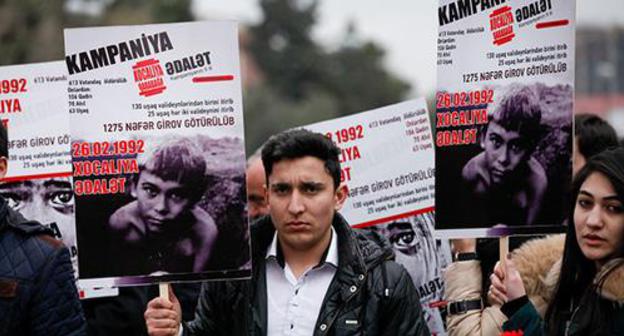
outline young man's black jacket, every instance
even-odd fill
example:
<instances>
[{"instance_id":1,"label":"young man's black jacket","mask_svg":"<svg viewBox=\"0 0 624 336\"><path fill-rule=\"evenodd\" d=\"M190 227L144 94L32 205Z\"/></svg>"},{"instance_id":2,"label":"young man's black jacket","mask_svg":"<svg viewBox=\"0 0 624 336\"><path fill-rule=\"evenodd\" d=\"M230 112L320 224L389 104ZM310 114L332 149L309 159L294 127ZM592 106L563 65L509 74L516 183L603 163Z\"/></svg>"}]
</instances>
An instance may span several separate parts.
<instances>
[{"instance_id":1,"label":"young man's black jacket","mask_svg":"<svg viewBox=\"0 0 624 336\"><path fill-rule=\"evenodd\" d=\"M337 234L339 250L339 266L325 296L316 324L314 335L332 335L336 336L357 335L373 336L378 335L430 335L423 318L418 295L406 270L401 266L393 261L393 252L385 240L375 233L364 233L351 229L344 219L338 214L334 217L333 226ZM215 335L246 335L261 336L267 334L267 299L265 269L266 253L275 232L271 219L267 216L252 224L253 281L206 282L203 286L194 321L184 324L184 336Z\"/></svg>"},{"instance_id":2,"label":"young man's black jacket","mask_svg":"<svg viewBox=\"0 0 624 336\"><path fill-rule=\"evenodd\" d=\"M78 296L68 249L52 236L52 232L36 222L28 221L18 213L10 209L4 199L0 196L0 336L10 335L31 336L71 336L86 335L86 326Z\"/></svg>"}]
</instances>

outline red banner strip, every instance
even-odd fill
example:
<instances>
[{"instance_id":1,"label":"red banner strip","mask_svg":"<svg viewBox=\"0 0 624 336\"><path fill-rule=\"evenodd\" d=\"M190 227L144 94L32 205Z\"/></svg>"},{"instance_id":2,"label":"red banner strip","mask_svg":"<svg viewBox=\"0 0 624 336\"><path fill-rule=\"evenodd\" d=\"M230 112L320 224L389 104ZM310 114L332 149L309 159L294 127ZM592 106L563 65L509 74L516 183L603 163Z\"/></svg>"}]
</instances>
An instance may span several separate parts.
<instances>
[{"instance_id":1,"label":"red banner strip","mask_svg":"<svg viewBox=\"0 0 624 336\"><path fill-rule=\"evenodd\" d=\"M220 81L229 81L234 79L234 75L224 75L220 76L201 76L195 77L191 80L195 83L215 82Z\"/></svg>"},{"instance_id":2,"label":"red banner strip","mask_svg":"<svg viewBox=\"0 0 624 336\"><path fill-rule=\"evenodd\" d=\"M536 28L539 29L550 28L555 27L568 25L569 24L569 20L565 19L563 20L551 21L538 23L536 24Z\"/></svg>"}]
</instances>

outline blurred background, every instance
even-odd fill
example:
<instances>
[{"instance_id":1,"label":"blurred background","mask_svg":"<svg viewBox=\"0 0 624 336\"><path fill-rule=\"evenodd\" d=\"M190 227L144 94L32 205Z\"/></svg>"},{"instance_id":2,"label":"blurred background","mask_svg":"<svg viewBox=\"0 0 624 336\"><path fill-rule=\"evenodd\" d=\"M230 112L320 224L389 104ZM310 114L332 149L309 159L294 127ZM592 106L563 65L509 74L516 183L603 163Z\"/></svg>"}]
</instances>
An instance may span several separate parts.
<instances>
[{"instance_id":1,"label":"blurred background","mask_svg":"<svg viewBox=\"0 0 624 336\"><path fill-rule=\"evenodd\" d=\"M59 60L64 57L63 28L76 27L157 23L212 19L227 19L240 21L240 40L247 150L249 155L272 134L287 128L346 115L422 96L426 96L431 107L435 91L435 54L437 35L437 1L392 0L384 2L369 0L84 0L0 0L0 65ZM577 0L576 89L575 112L596 113L611 122L620 135L624 135L624 10L623 0Z\"/></svg>"}]
</instances>

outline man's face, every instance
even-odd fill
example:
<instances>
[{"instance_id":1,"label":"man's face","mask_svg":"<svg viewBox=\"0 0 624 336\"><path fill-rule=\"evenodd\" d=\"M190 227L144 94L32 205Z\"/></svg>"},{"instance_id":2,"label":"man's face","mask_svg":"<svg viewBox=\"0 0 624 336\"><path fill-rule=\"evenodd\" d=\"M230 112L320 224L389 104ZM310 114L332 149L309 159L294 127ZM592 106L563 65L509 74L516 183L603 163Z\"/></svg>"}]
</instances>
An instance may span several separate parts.
<instances>
[{"instance_id":1,"label":"man's face","mask_svg":"<svg viewBox=\"0 0 624 336\"><path fill-rule=\"evenodd\" d=\"M133 196L136 197L140 214L148 230L153 233L159 233L167 229L168 224L178 218L186 211L190 208L191 204L190 200L183 187L179 182L173 181L166 181L155 175L147 171L140 172L139 178L136 184L133 188Z\"/></svg>"},{"instance_id":2,"label":"man's face","mask_svg":"<svg viewBox=\"0 0 624 336\"><path fill-rule=\"evenodd\" d=\"M314 157L306 156L301 158L278 161L273 166L272 172L269 177L268 198L271 218L276 228L281 243L286 245L291 249L302 251L309 250L321 244L323 240L328 238L334 215L342 206L347 196L346 186L341 186L337 189L334 188L333 179L325 169L323 161Z\"/></svg>"},{"instance_id":3,"label":"man's face","mask_svg":"<svg viewBox=\"0 0 624 336\"><path fill-rule=\"evenodd\" d=\"M578 137L576 136L574 137L573 156L573 176L577 176L576 175L580 169L584 167L586 163L586 159L583 154L582 155L578 149Z\"/></svg>"},{"instance_id":4,"label":"man's face","mask_svg":"<svg viewBox=\"0 0 624 336\"><path fill-rule=\"evenodd\" d=\"M51 227L57 236L57 238L61 238L67 247L71 247L75 245L74 211L74 196L69 178L55 178L53 179L44 179L16 182L12 182L0 184L0 195L6 199L10 207L19 212L26 218L38 221L47 226Z\"/></svg>"},{"instance_id":5,"label":"man's face","mask_svg":"<svg viewBox=\"0 0 624 336\"><path fill-rule=\"evenodd\" d=\"M531 154L528 149L528 139L525 138L516 131L507 130L503 127L494 121L490 121L485 136L482 140L482 145L485 151L485 158L490 177L491 183L496 184L500 184L504 182L515 174L518 167L529 158Z\"/></svg>"},{"instance_id":6,"label":"man's face","mask_svg":"<svg viewBox=\"0 0 624 336\"><path fill-rule=\"evenodd\" d=\"M261 159L256 159L248 166L246 173L247 199L248 213L248 218L254 219L268 214L269 210L265 195L265 173Z\"/></svg>"}]
</instances>

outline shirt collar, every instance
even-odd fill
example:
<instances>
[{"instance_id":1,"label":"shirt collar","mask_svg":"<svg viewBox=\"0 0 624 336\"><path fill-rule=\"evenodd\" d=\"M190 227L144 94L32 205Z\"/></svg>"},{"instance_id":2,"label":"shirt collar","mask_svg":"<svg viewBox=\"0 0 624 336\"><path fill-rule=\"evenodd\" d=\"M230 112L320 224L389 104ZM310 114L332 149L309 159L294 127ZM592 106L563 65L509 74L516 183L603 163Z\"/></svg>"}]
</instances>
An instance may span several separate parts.
<instances>
[{"instance_id":1,"label":"shirt collar","mask_svg":"<svg viewBox=\"0 0 624 336\"><path fill-rule=\"evenodd\" d=\"M332 225L331 230L331 236L329 245L321 257L321 259L315 268L323 265L327 262L335 267L338 267L338 241L335 230ZM266 255L266 259L274 258L283 269L285 264L283 253L280 244L278 244L277 231L273 237L273 238Z\"/></svg>"}]
</instances>

